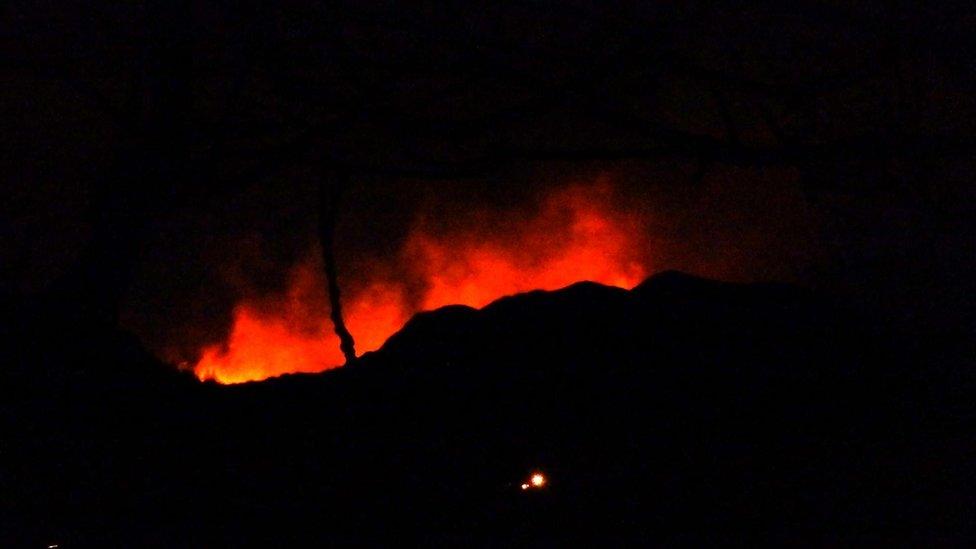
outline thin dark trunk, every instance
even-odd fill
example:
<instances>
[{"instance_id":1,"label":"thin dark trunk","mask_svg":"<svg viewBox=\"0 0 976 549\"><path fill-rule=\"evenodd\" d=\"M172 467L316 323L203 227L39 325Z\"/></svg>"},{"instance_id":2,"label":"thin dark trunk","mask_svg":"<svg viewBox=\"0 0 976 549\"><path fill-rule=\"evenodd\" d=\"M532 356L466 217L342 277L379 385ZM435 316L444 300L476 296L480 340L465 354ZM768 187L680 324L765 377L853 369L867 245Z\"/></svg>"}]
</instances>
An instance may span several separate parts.
<instances>
[{"instance_id":1,"label":"thin dark trunk","mask_svg":"<svg viewBox=\"0 0 976 549\"><path fill-rule=\"evenodd\" d=\"M356 358L353 337L347 328L342 314L340 290L338 280L335 256L335 228L342 192L348 183L345 174L337 174L336 178L330 182L323 178L319 180L319 194L320 206L319 229L325 273L327 281L330 306L330 316L336 334L340 340L340 348L344 356L347 365L354 362Z\"/></svg>"}]
</instances>

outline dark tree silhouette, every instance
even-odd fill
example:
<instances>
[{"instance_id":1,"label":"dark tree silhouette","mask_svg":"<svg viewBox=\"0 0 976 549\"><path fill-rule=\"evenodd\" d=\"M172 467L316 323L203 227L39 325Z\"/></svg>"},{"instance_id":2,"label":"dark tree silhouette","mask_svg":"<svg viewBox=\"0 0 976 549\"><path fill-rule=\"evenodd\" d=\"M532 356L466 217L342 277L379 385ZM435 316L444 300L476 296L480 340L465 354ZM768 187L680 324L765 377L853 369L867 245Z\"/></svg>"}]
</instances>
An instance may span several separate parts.
<instances>
[{"instance_id":1,"label":"dark tree silhouette","mask_svg":"<svg viewBox=\"0 0 976 549\"><path fill-rule=\"evenodd\" d=\"M345 358L346 364L354 362L356 358L354 339L345 324L342 311L341 294L338 279L335 251L335 229L342 195L348 184L348 175L338 171L334 176L336 181L328 184L324 178L319 178L318 190L319 194L319 232L325 275L327 280L330 309L330 318L334 326L334 330L340 341L340 348Z\"/></svg>"}]
</instances>

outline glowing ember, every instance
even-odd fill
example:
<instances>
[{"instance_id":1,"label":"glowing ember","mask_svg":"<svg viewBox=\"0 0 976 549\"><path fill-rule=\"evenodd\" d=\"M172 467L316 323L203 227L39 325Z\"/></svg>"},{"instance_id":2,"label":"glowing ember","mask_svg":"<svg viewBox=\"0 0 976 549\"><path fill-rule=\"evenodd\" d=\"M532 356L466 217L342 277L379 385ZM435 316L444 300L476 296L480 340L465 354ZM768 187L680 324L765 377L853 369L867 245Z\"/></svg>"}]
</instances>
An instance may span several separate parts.
<instances>
[{"instance_id":1,"label":"glowing ember","mask_svg":"<svg viewBox=\"0 0 976 549\"><path fill-rule=\"evenodd\" d=\"M591 185L567 187L546 197L531 218L507 218L483 212L469 212L474 218L486 221L483 226L443 233L417 223L394 261L407 272L407 279L393 282L367 272L374 279L346 285L366 289L344 295L344 314L359 353L377 349L415 313L457 303L479 308L501 297L535 289L554 290L584 279L629 289L644 279L649 272L642 218L635 213L615 207L611 185L602 179ZM331 326L321 268L315 260L295 266L287 295L242 301L234 310L232 327L225 343L204 348L194 370L198 378L230 383L258 380L290 372L316 372L340 365L344 362Z\"/></svg>"}]
</instances>

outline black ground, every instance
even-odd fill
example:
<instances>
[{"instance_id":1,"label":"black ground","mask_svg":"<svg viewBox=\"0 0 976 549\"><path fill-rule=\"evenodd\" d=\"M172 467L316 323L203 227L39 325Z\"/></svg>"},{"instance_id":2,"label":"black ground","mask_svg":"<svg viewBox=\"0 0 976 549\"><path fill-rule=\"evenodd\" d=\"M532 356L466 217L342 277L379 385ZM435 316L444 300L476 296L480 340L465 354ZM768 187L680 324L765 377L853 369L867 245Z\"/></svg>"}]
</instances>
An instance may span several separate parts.
<instances>
[{"instance_id":1,"label":"black ground","mask_svg":"<svg viewBox=\"0 0 976 549\"><path fill-rule=\"evenodd\" d=\"M629 292L584 282L556 292L538 292L502 299L480 311L455 306L417 316L382 348L345 369L230 387L204 384L157 363L127 334L74 322L58 303L12 304L5 328L13 358L5 364L2 461L1 537L4 546L123 547L317 546L330 544L569 545L700 543L742 544L757 540L797 543L869 542L962 542L968 539L974 508L973 452L976 448L968 381L958 374L962 351L927 334L890 333L883 322L793 287L732 285L663 272ZM541 491L523 491L518 487L534 469L547 473L551 483Z\"/></svg>"}]
</instances>

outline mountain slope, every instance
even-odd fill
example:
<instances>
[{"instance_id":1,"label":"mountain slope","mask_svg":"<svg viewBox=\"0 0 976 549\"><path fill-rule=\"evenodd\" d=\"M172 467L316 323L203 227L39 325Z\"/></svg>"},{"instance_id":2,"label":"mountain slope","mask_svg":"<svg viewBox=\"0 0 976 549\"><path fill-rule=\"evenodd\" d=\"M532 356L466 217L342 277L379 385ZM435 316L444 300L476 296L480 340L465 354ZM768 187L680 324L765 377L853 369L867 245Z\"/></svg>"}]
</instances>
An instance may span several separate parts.
<instances>
[{"instance_id":1,"label":"mountain slope","mask_svg":"<svg viewBox=\"0 0 976 549\"><path fill-rule=\"evenodd\" d=\"M965 539L974 483L965 457L974 446L972 428L939 410L911 372L928 366L866 320L814 294L786 286L728 284L663 272L630 291L587 283L504 298L480 310L454 306L418 315L376 352L363 356L357 365L315 375L296 375L238 386L178 383L155 374L110 384L105 376L73 376L69 389L7 407L10 426L5 508L16 520L3 535L17 542L58 540L68 545L219 546L352 543L534 545L601 543L650 544L692 542L831 540L905 541L908 531L920 539ZM98 372L134 366L132 353L59 350L37 367L59 370L59 356L108 361ZM546 472L551 483L538 493L518 487L534 469ZM111 338L85 337L82 341L112 347Z\"/></svg>"}]
</instances>

